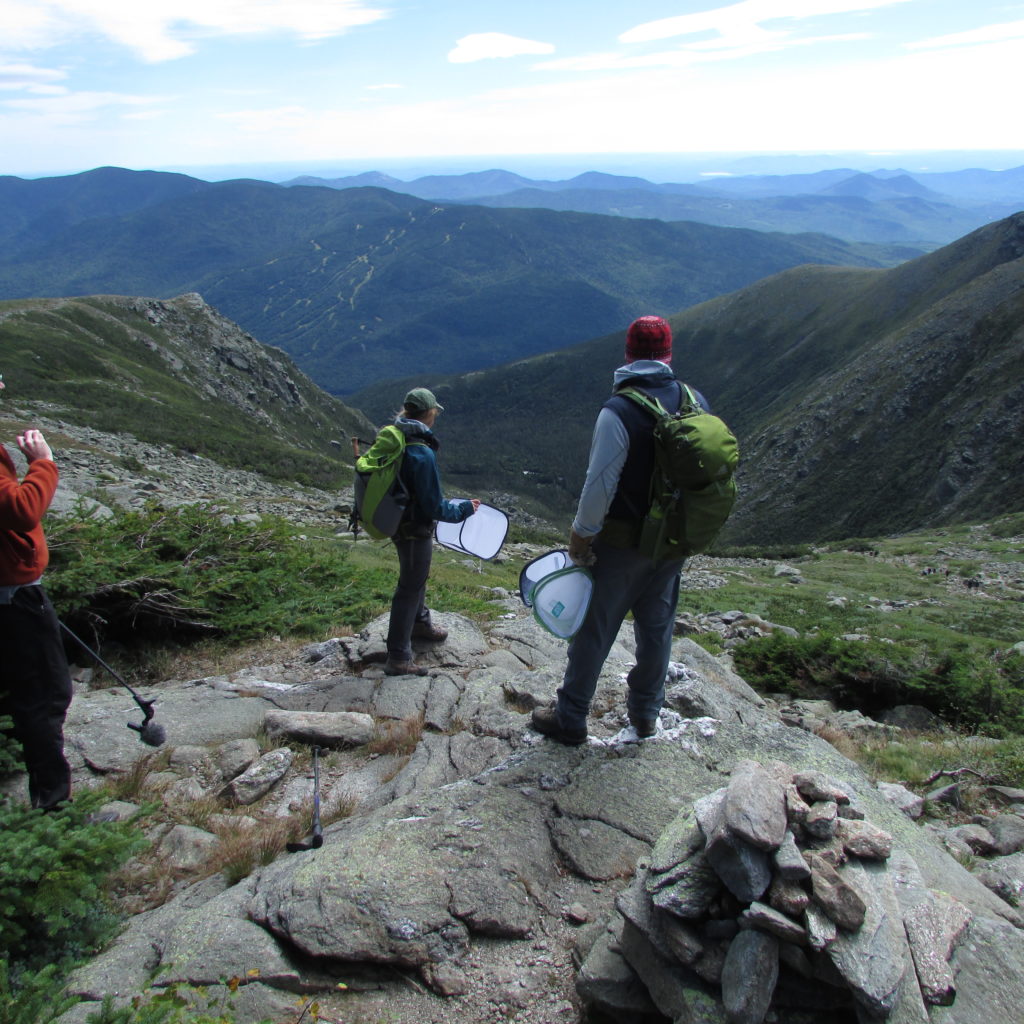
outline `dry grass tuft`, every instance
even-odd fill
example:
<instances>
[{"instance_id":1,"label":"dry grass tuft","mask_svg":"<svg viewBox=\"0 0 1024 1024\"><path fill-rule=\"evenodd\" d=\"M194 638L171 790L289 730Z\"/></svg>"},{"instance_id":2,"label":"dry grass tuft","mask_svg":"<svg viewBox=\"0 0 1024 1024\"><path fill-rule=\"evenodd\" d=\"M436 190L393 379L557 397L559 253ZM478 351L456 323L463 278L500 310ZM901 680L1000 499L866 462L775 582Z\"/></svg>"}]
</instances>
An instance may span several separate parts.
<instances>
[{"instance_id":1,"label":"dry grass tuft","mask_svg":"<svg viewBox=\"0 0 1024 1024\"><path fill-rule=\"evenodd\" d=\"M310 814L303 808L301 812L289 817L260 822L257 826L218 831L219 844L211 856L208 866L211 871L223 872L229 884L233 884L249 876L257 867L269 864L285 851L287 843L299 841L306 832Z\"/></svg>"},{"instance_id":2,"label":"dry grass tuft","mask_svg":"<svg viewBox=\"0 0 1024 1024\"><path fill-rule=\"evenodd\" d=\"M522 692L507 683L503 683L502 688L503 698L507 706L513 710L524 714L528 713L536 707L536 701L531 695Z\"/></svg>"},{"instance_id":3,"label":"dry grass tuft","mask_svg":"<svg viewBox=\"0 0 1024 1024\"><path fill-rule=\"evenodd\" d=\"M375 736L366 746L367 751L372 754L383 755L387 754L410 755L414 752L422 736L424 728L424 714L420 713L397 721L390 721L378 724Z\"/></svg>"},{"instance_id":4,"label":"dry grass tuft","mask_svg":"<svg viewBox=\"0 0 1024 1024\"><path fill-rule=\"evenodd\" d=\"M223 812L224 806L220 800L214 795L207 795L191 800L176 802L165 805L165 811L169 819L177 823L189 825L207 830L211 816Z\"/></svg>"},{"instance_id":5,"label":"dry grass tuft","mask_svg":"<svg viewBox=\"0 0 1024 1024\"><path fill-rule=\"evenodd\" d=\"M842 730L823 724L814 729L814 734L834 747L839 753L852 760L859 760L863 752L862 745L858 743Z\"/></svg>"},{"instance_id":6,"label":"dry grass tuft","mask_svg":"<svg viewBox=\"0 0 1024 1024\"><path fill-rule=\"evenodd\" d=\"M151 774L165 769L169 762L169 750L143 756L133 763L127 771L110 775L104 780L112 800L137 801L143 798Z\"/></svg>"}]
</instances>

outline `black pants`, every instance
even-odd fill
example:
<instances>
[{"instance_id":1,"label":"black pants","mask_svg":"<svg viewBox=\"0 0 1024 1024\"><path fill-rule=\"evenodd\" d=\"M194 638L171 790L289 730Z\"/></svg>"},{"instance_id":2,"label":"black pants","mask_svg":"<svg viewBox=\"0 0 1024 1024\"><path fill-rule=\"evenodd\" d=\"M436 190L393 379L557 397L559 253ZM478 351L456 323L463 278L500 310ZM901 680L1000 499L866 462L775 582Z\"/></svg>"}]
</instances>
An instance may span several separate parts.
<instances>
[{"instance_id":1,"label":"black pants","mask_svg":"<svg viewBox=\"0 0 1024 1024\"><path fill-rule=\"evenodd\" d=\"M63 725L73 692L56 614L42 586L25 586L16 591L10 604L0 604L0 713L13 719L13 735L22 744L32 806L48 810L71 796L71 772L63 750Z\"/></svg>"},{"instance_id":2,"label":"black pants","mask_svg":"<svg viewBox=\"0 0 1024 1024\"><path fill-rule=\"evenodd\" d=\"M431 565L433 545L433 537L429 533L424 537L413 537L409 539L395 538L394 543L397 551L399 564L399 580L392 601L387 644L388 655L393 661L400 662L411 661L413 655L411 641L412 631L416 624L431 625L430 611L425 607L425 593Z\"/></svg>"}]
</instances>

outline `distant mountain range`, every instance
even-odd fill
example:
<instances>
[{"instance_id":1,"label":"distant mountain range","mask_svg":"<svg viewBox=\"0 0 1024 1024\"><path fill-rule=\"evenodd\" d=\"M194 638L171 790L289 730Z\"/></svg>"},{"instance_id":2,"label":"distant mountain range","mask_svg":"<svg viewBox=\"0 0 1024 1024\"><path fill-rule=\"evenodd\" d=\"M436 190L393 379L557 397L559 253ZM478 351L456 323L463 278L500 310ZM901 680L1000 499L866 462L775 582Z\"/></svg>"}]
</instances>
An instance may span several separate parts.
<instances>
[{"instance_id":1,"label":"distant mountain range","mask_svg":"<svg viewBox=\"0 0 1024 1024\"><path fill-rule=\"evenodd\" d=\"M1024 208L1024 166L1004 171L978 169L917 175L901 170L866 173L844 168L806 174L718 177L699 183L654 183L642 178L589 172L561 181L533 180L502 170L422 177L406 182L375 172L328 180L307 176L292 179L287 185L317 185L341 188L376 186L426 199L475 203L495 207L530 207L672 221L686 220L726 227L743 227L766 231L826 233L849 241L912 245L928 250L949 242L977 228Z\"/></svg>"},{"instance_id":2,"label":"distant mountain range","mask_svg":"<svg viewBox=\"0 0 1024 1024\"><path fill-rule=\"evenodd\" d=\"M927 255L886 271L804 265L672 316L676 373L701 389L739 434L742 452L740 501L724 538L735 543L770 543L876 535L1024 510L1024 466L1019 439L1024 435L1024 214L1018 214ZM569 523L582 482L595 413L610 391L612 370L622 362L624 335L619 332L566 350L465 376L415 378L435 389L447 409L440 426L444 478L462 495L495 486L507 488ZM391 382L352 396L374 421L381 421L405 382Z\"/></svg>"},{"instance_id":3,"label":"distant mountain range","mask_svg":"<svg viewBox=\"0 0 1024 1024\"><path fill-rule=\"evenodd\" d=\"M856 245L820 235L790 235L536 209L510 209L432 202L378 188L289 188L258 181L205 182L182 175L103 168L83 174L51 179L0 178L0 298L116 294L168 297L194 291L264 342L282 347L319 385L340 396L396 376L419 373L451 373L494 366L605 334L641 312L669 313L746 285L788 267L809 263L889 266L917 253L915 249Z\"/></svg>"}]
</instances>

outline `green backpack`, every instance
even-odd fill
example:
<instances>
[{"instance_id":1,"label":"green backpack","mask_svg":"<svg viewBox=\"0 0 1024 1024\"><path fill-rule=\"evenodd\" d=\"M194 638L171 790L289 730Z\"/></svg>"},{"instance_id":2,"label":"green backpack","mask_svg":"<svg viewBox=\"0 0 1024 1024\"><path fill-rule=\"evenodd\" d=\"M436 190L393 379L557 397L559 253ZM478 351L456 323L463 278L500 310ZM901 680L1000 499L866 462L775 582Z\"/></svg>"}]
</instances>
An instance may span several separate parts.
<instances>
[{"instance_id":1,"label":"green backpack","mask_svg":"<svg viewBox=\"0 0 1024 1024\"><path fill-rule=\"evenodd\" d=\"M719 417L704 411L691 389L683 383L684 398L678 413L668 413L657 399L633 387L618 392L637 403L655 418L654 430L655 464L650 491L651 504L642 526L638 550L656 561L688 557L708 549L728 518L736 499L737 489L733 475L739 460L738 443L733 433Z\"/></svg>"},{"instance_id":2,"label":"green backpack","mask_svg":"<svg viewBox=\"0 0 1024 1024\"><path fill-rule=\"evenodd\" d=\"M395 536L412 497L401 479L399 471L407 444L424 444L415 438L410 439L394 425L383 427L366 453L356 459L354 483L354 518L361 523L369 536L375 539L387 539Z\"/></svg>"}]
</instances>

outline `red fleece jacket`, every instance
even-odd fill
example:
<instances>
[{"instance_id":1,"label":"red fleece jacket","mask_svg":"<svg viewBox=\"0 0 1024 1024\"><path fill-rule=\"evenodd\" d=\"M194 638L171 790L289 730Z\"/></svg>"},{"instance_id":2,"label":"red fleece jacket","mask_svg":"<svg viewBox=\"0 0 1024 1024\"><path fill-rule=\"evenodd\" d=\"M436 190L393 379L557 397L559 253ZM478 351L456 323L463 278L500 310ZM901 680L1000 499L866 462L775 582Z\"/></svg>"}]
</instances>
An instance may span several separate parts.
<instances>
[{"instance_id":1,"label":"red fleece jacket","mask_svg":"<svg viewBox=\"0 0 1024 1024\"><path fill-rule=\"evenodd\" d=\"M48 551L41 522L57 488L58 470L55 463L48 459L37 459L31 463L23 480L19 482L13 461L7 451L0 444L0 585L7 586L29 583L39 578L48 564Z\"/></svg>"}]
</instances>

